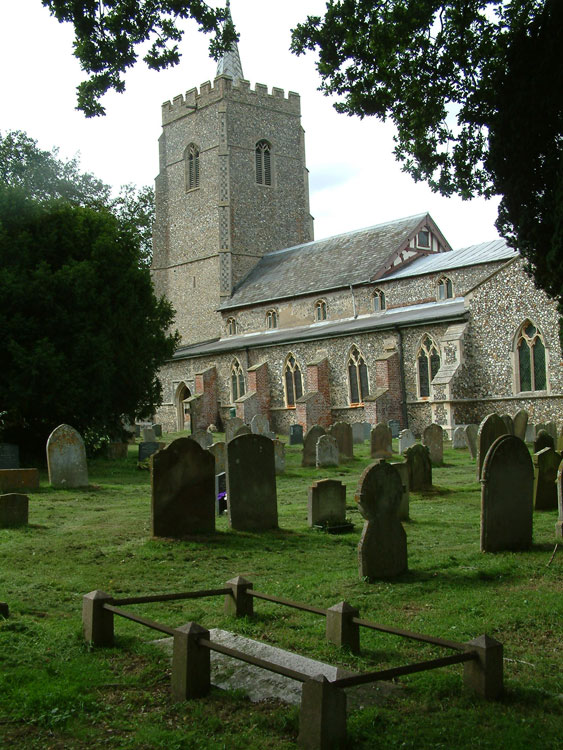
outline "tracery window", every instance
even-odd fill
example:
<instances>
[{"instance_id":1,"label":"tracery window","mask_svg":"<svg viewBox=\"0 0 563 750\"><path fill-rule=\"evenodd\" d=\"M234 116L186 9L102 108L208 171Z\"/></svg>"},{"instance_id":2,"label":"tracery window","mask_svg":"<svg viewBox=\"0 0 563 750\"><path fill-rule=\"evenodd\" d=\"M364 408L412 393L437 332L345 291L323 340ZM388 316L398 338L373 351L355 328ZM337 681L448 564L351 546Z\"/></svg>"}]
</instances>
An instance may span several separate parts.
<instances>
[{"instance_id":1,"label":"tracery window","mask_svg":"<svg viewBox=\"0 0 563 750\"><path fill-rule=\"evenodd\" d=\"M438 347L429 335L425 335L422 340L420 347L417 354L417 372L418 376L419 398L430 397L430 386L431 382L438 372L441 361Z\"/></svg>"},{"instance_id":2,"label":"tracery window","mask_svg":"<svg viewBox=\"0 0 563 750\"><path fill-rule=\"evenodd\" d=\"M315 321L322 321L327 319L327 308L326 301L321 299L321 300L316 301L315 306Z\"/></svg>"},{"instance_id":3,"label":"tracery window","mask_svg":"<svg viewBox=\"0 0 563 750\"><path fill-rule=\"evenodd\" d=\"M386 300L385 293L380 289L376 289L373 293L373 306L375 313L386 309Z\"/></svg>"},{"instance_id":4,"label":"tracery window","mask_svg":"<svg viewBox=\"0 0 563 750\"><path fill-rule=\"evenodd\" d=\"M285 399L287 407L294 407L297 400L301 397L303 392L302 383L302 374L299 366L294 356L290 353L286 359L284 367L284 377Z\"/></svg>"},{"instance_id":5,"label":"tracery window","mask_svg":"<svg viewBox=\"0 0 563 750\"><path fill-rule=\"evenodd\" d=\"M527 319L519 330L516 343L518 380L519 391L542 391L547 389L546 351L541 332Z\"/></svg>"},{"instance_id":6,"label":"tracery window","mask_svg":"<svg viewBox=\"0 0 563 750\"><path fill-rule=\"evenodd\" d=\"M365 398L369 395L369 387L367 366L364 358L359 349L354 345L350 351L347 364L349 385L350 401L351 406L363 403Z\"/></svg>"},{"instance_id":7,"label":"tracery window","mask_svg":"<svg viewBox=\"0 0 563 750\"><path fill-rule=\"evenodd\" d=\"M256 184L272 186L271 156L271 146L269 142L265 140L261 140L256 145L255 150Z\"/></svg>"},{"instance_id":8,"label":"tracery window","mask_svg":"<svg viewBox=\"0 0 563 750\"><path fill-rule=\"evenodd\" d=\"M199 148L193 143L188 145L185 151L186 186L187 191L199 188Z\"/></svg>"},{"instance_id":9,"label":"tracery window","mask_svg":"<svg viewBox=\"0 0 563 750\"><path fill-rule=\"evenodd\" d=\"M451 279L445 276L444 276L439 279L437 286L437 297L438 301L453 298L453 287Z\"/></svg>"},{"instance_id":10,"label":"tracery window","mask_svg":"<svg viewBox=\"0 0 563 750\"><path fill-rule=\"evenodd\" d=\"M245 394L245 384L244 373L239 361L236 358L231 365L231 391L232 403Z\"/></svg>"},{"instance_id":11,"label":"tracery window","mask_svg":"<svg viewBox=\"0 0 563 750\"><path fill-rule=\"evenodd\" d=\"M236 335L237 331L237 325L236 321L234 317L229 317L226 322L227 334L230 335Z\"/></svg>"},{"instance_id":12,"label":"tracery window","mask_svg":"<svg viewBox=\"0 0 563 750\"><path fill-rule=\"evenodd\" d=\"M276 310L272 309L266 313L266 324L268 329L273 329L278 327L278 315Z\"/></svg>"}]
</instances>

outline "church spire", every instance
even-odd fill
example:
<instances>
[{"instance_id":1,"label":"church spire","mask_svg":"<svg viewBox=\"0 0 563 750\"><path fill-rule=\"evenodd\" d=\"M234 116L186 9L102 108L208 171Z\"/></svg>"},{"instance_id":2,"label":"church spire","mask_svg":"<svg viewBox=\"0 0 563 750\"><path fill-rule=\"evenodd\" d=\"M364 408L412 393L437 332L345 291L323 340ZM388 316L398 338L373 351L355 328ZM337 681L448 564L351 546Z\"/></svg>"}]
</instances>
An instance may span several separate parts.
<instances>
[{"instance_id":1,"label":"church spire","mask_svg":"<svg viewBox=\"0 0 563 750\"><path fill-rule=\"evenodd\" d=\"M235 85L244 77L238 49L237 43L233 42L229 50L219 59L217 67L217 76L225 74L231 76ZM230 0L226 0L226 4L227 18L226 22L232 21L230 10Z\"/></svg>"}]
</instances>

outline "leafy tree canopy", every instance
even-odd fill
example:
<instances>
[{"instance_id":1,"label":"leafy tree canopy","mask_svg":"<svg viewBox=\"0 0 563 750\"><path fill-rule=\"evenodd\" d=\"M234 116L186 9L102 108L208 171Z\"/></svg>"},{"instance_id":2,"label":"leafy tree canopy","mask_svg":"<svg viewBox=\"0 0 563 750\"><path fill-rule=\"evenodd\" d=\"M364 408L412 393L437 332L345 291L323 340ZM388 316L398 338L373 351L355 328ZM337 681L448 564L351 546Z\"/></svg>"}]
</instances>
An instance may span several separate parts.
<instances>
[{"instance_id":1,"label":"leafy tree canopy","mask_svg":"<svg viewBox=\"0 0 563 750\"><path fill-rule=\"evenodd\" d=\"M212 34L209 50L215 59L230 46L237 37L227 7L214 9L202 0L42 0L42 2L60 22L70 22L75 29L74 54L90 77L78 86L78 106L88 117L105 114L105 110L99 99L111 88L121 93L125 88L123 76L126 70L134 65L138 57L137 49L146 43L151 43L143 59L149 67L158 70L177 64L180 58L178 43L184 34L178 23L180 19L194 19L203 32Z\"/></svg>"}]
</instances>

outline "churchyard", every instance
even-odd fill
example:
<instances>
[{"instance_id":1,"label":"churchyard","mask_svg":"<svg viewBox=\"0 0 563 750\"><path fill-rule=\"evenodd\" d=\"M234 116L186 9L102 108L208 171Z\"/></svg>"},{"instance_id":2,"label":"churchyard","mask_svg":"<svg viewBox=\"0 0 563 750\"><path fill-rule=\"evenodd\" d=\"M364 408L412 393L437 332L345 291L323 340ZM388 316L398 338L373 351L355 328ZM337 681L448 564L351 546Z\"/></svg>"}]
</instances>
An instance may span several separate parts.
<instances>
[{"instance_id":1,"label":"churchyard","mask_svg":"<svg viewBox=\"0 0 563 750\"><path fill-rule=\"evenodd\" d=\"M29 525L0 530L0 600L9 604L10 617L0 616L0 733L7 747L38 748L294 748L299 730L299 707L275 701L252 703L240 692L213 691L205 698L175 704L170 693L170 657L150 642L160 635L125 619L115 618L115 647L91 649L83 640L81 615L83 595L98 588L117 598L219 588L238 574L250 580L259 591L326 609L345 599L365 618L382 624L458 642L469 641L485 633L504 644L504 695L499 701L483 701L463 689L463 664L407 676L372 691L361 706L349 711L347 748L560 748L563 714L563 575L563 548L555 551L557 510L533 512L533 544L528 550L485 553L480 551L481 488L470 452L445 443L442 464L432 468L432 489L410 492L409 521L403 521L408 551L408 569L391 580L368 581L359 575L357 549L365 521L353 499L361 475L371 463L369 440L354 445L354 458L335 466L302 466L302 445L285 445L285 471L277 476L277 529L231 530L227 514L215 517L215 533L199 533L183 539L151 538L150 472L138 468L138 446L130 445L126 459L89 459L87 488L62 489L49 486L47 471L40 470L40 489L29 493ZM222 596L201 599L134 605L135 613L175 628L191 620L207 628L220 628L356 672L384 669L444 655L435 646L362 629L360 654L336 647L325 639L324 623L313 614L258 601L252 618L235 619L224 613ZM308 489L322 478L342 482L346 489L346 518L355 528L348 534L326 534L308 526ZM393 461L398 460L398 439L393 440ZM168 443L181 435L165 435L158 439Z\"/></svg>"}]
</instances>

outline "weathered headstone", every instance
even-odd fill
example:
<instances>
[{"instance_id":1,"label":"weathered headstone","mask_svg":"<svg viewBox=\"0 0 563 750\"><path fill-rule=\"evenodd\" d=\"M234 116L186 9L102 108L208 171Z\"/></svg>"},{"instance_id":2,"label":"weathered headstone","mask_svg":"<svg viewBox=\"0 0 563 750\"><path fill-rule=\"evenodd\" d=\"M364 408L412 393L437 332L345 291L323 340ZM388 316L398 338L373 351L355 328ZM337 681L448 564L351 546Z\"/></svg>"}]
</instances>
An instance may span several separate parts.
<instances>
[{"instance_id":1,"label":"weathered headstone","mask_svg":"<svg viewBox=\"0 0 563 750\"><path fill-rule=\"evenodd\" d=\"M266 433L270 432L270 427L268 417L262 414L258 414L252 417L250 425L251 431L254 434L266 435Z\"/></svg>"},{"instance_id":2,"label":"weathered headstone","mask_svg":"<svg viewBox=\"0 0 563 750\"><path fill-rule=\"evenodd\" d=\"M351 424L352 432L353 444L362 444L364 441L364 427L363 423L357 422Z\"/></svg>"},{"instance_id":3,"label":"weathered headstone","mask_svg":"<svg viewBox=\"0 0 563 750\"><path fill-rule=\"evenodd\" d=\"M141 426L140 424L136 424L132 427L134 427L134 433L136 438L139 438L141 434Z\"/></svg>"},{"instance_id":4,"label":"weathered headstone","mask_svg":"<svg viewBox=\"0 0 563 750\"><path fill-rule=\"evenodd\" d=\"M227 443L236 436L235 434L239 428L243 426L244 424L243 420L237 417L233 417L225 422L225 442Z\"/></svg>"},{"instance_id":5,"label":"weathered headstone","mask_svg":"<svg viewBox=\"0 0 563 750\"><path fill-rule=\"evenodd\" d=\"M398 450L399 454L403 455L408 448L415 444L416 440L414 435L412 431L408 428L403 430L399 433L398 444Z\"/></svg>"},{"instance_id":6,"label":"weathered headstone","mask_svg":"<svg viewBox=\"0 0 563 750\"><path fill-rule=\"evenodd\" d=\"M391 431L386 423L379 423L371 430L371 458L388 458L392 456L392 438Z\"/></svg>"},{"instance_id":7,"label":"weathered headstone","mask_svg":"<svg viewBox=\"0 0 563 750\"><path fill-rule=\"evenodd\" d=\"M215 529L215 464L214 457L191 438L184 437L175 440L164 448L153 455L151 459L151 532L153 536L178 538L197 533L212 533Z\"/></svg>"},{"instance_id":8,"label":"weathered headstone","mask_svg":"<svg viewBox=\"0 0 563 750\"><path fill-rule=\"evenodd\" d=\"M526 429L525 438L525 442L531 444L535 441L536 435L536 427L534 424L528 423Z\"/></svg>"},{"instance_id":9,"label":"weathered headstone","mask_svg":"<svg viewBox=\"0 0 563 750\"><path fill-rule=\"evenodd\" d=\"M371 423L367 422L363 422L364 430L364 441L369 441L371 438L371 432L373 427Z\"/></svg>"},{"instance_id":10,"label":"weathered headstone","mask_svg":"<svg viewBox=\"0 0 563 750\"><path fill-rule=\"evenodd\" d=\"M400 423L398 420L390 419L388 422L389 429L391 430L391 434L394 439L398 438L399 437L400 429Z\"/></svg>"},{"instance_id":11,"label":"weathered headstone","mask_svg":"<svg viewBox=\"0 0 563 750\"><path fill-rule=\"evenodd\" d=\"M432 423L425 428L422 435L422 444L428 447L431 463L440 467L443 463L443 429L440 425Z\"/></svg>"},{"instance_id":12,"label":"weathered headstone","mask_svg":"<svg viewBox=\"0 0 563 750\"><path fill-rule=\"evenodd\" d=\"M428 490L432 487L432 465L430 459L428 448L420 444L415 444L405 451L405 461L408 467L409 489L414 492Z\"/></svg>"},{"instance_id":13,"label":"weathered headstone","mask_svg":"<svg viewBox=\"0 0 563 750\"><path fill-rule=\"evenodd\" d=\"M18 492L22 490L31 491L39 489L39 474L38 469L34 468L28 469L0 469L0 493L7 492Z\"/></svg>"},{"instance_id":14,"label":"weathered headstone","mask_svg":"<svg viewBox=\"0 0 563 750\"><path fill-rule=\"evenodd\" d=\"M503 550L520 550L530 548L532 541L533 511L533 490L534 474L532 462L528 449L523 441L513 435L505 434L495 440L486 455L482 471L480 545L481 551L492 552Z\"/></svg>"},{"instance_id":15,"label":"weathered headstone","mask_svg":"<svg viewBox=\"0 0 563 750\"><path fill-rule=\"evenodd\" d=\"M335 438L338 446L340 461L344 460L353 459L354 455L353 448L353 437L352 428L350 424L343 422L337 422L329 427L327 434Z\"/></svg>"},{"instance_id":16,"label":"weathered headstone","mask_svg":"<svg viewBox=\"0 0 563 750\"><path fill-rule=\"evenodd\" d=\"M465 428L464 426L457 426L454 430L452 437L452 448L457 450L458 449L463 449L468 447L466 435Z\"/></svg>"},{"instance_id":17,"label":"weathered headstone","mask_svg":"<svg viewBox=\"0 0 563 750\"><path fill-rule=\"evenodd\" d=\"M545 426L546 431L551 435L555 443L556 443L558 438L557 425L554 421L549 421Z\"/></svg>"},{"instance_id":18,"label":"weathered headstone","mask_svg":"<svg viewBox=\"0 0 563 750\"><path fill-rule=\"evenodd\" d=\"M524 409L520 409L515 416L513 420L514 431L514 435L524 441L526 437L526 431L528 423L528 412Z\"/></svg>"},{"instance_id":19,"label":"weathered headstone","mask_svg":"<svg viewBox=\"0 0 563 750\"><path fill-rule=\"evenodd\" d=\"M303 428L301 424L294 424L290 425L289 432L289 445L303 444Z\"/></svg>"},{"instance_id":20,"label":"weathered headstone","mask_svg":"<svg viewBox=\"0 0 563 750\"><path fill-rule=\"evenodd\" d=\"M139 443L138 452L138 462L140 463L148 459L152 455L162 448L165 444L158 442L154 441L152 442L143 442Z\"/></svg>"},{"instance_id":21,"label":"weathered headstone","mask_svg":"<svg viewBox=\"0 0 563 750\"><path fill-rule=\"evenodd\" d=\"M227 444L227 487L229 523L232 528L238 530L259 530L277 528L278 521L274 449L273 441L263 436L249 434L235 438Z\"/></svg>"},{"instance_id":22,"label":"weathered headstone","mask_svg":"<svg viewBox=\"0 0 563 750\"><path fill-rule=\"evenodd\" d=\"M563 461L559 466L557 476L558 513L558 519L555 526L555 534L558 539L563 539Z\"/></svg>"},{"instance_id":23,"label":"weathered headstone","mask_svg":"<svg viewBox=\"0 0 563 750\"><path fill-rule=\"evenodd\" d=\"M398 510L398 519L401 521L409 521L409 501L410 497L409 488L409 478L408 465L404 462L395 462L391 464L398 472L400 476L403 490L402 494L401 503Z\"/></svg>"},{"instance_id":24,"label":"weathered headstone","mask_svg":"<svg viewBox=\"0 0 563 750\"><path fill-rule=\"evenodd\" d=\"M537 431L533 446L533 452L537 453L546 448L550 448L555 449L555 442L553 438L550 433L546 430L542 428Z\"/></svg>"},{"instance_id":25,"label":"weathered headstone","mask_svg":"<svg viewBox=\"0 0 563 750\"><path fill-rule=\"evenodd\" d=\"M506 430L506 434L513 435L514 435L514 423L512 418L511 415L507 414L502 414L501 418L505 424Z\"/></svg>"},{"instance_id":26,"label":"weathered headstone","mask_svg":"<svg viewBox=\"0 0 563 750\"><path fill-rule=\"evenodd\" d=\"M19 446L11 443L0 443L0 469L20 469L19 452Z\"/></svg>"},{"instance_id":27,"label":"weathered headstone","mask_svg":"<svg viewBox=\"0 0 563 750\"><path fill-rule=\"evenodd\" d=\"M311 528L316 525L336 525L345 523L346 519L346 487L340 481L331 479L325 479L314 482L309 489L308 498L308 524Z\"/></svg>"},{"instance_id":28,"label":"weathered headstone","mask_svg":"<svg viewBox=\"0 0 563 750\"><path fill-rule=\"evenodd\" d=\"M403 492L402 482L398 471L394 466L383 461L379 461L368 467L360 478L355 498L361 513L366 520L358 548L359 570L360 578L371 580L395 577L406 571L408 566L406 534L398 518L398 513Z\"/></svg>"},{"instance_id":29,"label":"weathered headstone","mask_svg":"<svg viewBox=\"0 0 563 750\"><path fill-rule=\"evenodd\" d=\"M303 467L308 466L316 466L316 447L319 437L326 434L324 428L318 425L313 425L307 432L304 437L303 442L302 465Z\"/></svg>"},{"instance_id":30,"label":"weathered headstone","mask_svg":"<svg viewBox=\"0 0 563 750\"><path fill-rule=\"evenodd\" d=\"M27 525L28 523L29 500L27 496L23 494L10 493L0 495L0 528L9 528Z\"/></svg>"},{"instance_id":31,"label":"weathered headstone","mask_svg":"<svg viewBox=\"0 0 563 750\"><path fill-rule=\"evenodd\" d=\"M335 438L326 434L320 436L316 445L316 468L339 466L339 451L337 442Z\"/></svg>"},{"instance_id":32,"label":"weathered headstone","mask_svg":"<svg viewBox=\"0 0 563 750\"><path fill-rule=\"evenodd\" d=\"M156 435L154 429L151 427L146 427L142 429L142 442L156 442Z\"/></svg>"},{"instance_id":33,"label":"weathered headstone","mask_svg":"<svg viewBox=\"0 0 563 750\"><path fill-rule=\"evenodd\" d=\"M474 424L468 424L465 428L465 434L467 442L468 447L472 458L476 460L477 452L477 446L478 426Z\"/></svg>"},{"instance_id":34,"label":"weathered headstone","mask_svg":"<svg viewBox=\"0 0 563 750\"><path fill-rule=\"evenodd\" d=\"M552 448L546 447L533 455L534 473L534 485L533 489L535 510L551 510L557 508L557 488L556 484L557 474L561 460L561 455Z\"/></svg>"},{"instance_id":35,"label":"weathered headstone","mask_svg":"<svg viewBox=\"0 0 563 750\"><path fill-rule=\"evenodd\" d=\"M162 425L160 424L153 424L152 427L155 437L158 438L162 437Z\"/></svg>"},{"instance_id":36,"label":"weathered headstone","mask_svg":"<svg viewBox=\"0 0 563 750\"><path fill-rule=\"evenodd\" d=\"M285 466L286 462L285 455L285 443L278 439L274 439L273 442L274 449L275 471L276 475L284 474L285 470Z\"/></svg>"},{"instance_id":37,"label":"weathered headstone","mask_svg":"<svg viewBox=\"0 0 563 750\"><path fill-rule=\"evenodd\" d=\"M206 430L196 430L188 437L198 443L202 449L207 450L213 443L213 435Z\"/></svg>"},{"instance_id":38,"label":"weathered headstone","mask_svg":"<svg viewBox=\"0 0 563 750\"><path fill-rule=\"evenodd\" d=\"M216 508L216 515L222 515L227 509L227 494L226 473L222 472L215 475L215 486Z\"/></svg>"},{"instance_id":39,"label":"weathered headstone","mask_svg":"<svg viewBox=\"0 0 563 750\"><path fill-rule=\"evenodd\" d=\"M226 442L220 441L208 447L209 452L214 456L215 462L215 474L225 473L226 469Z\"/></svg>"},{"instance_id":40,"label":"weathered headstone","mask_svg":"<svg viewBox=\"0 0 563 750\"><path fill-rule=\"evenodd\" d=\"M502 435L507 433L505 423L498 414L492 413L483 419L479 426L477 438L477 457L476 461L477 479L481 479L482 468L485 456L493 442Z\"/></svg>"},{"instance_id":41,"label":"weathered headstone","mask_svg":"<svg viewBox=\"0 0 563 750\"><path fill-rule=\"evenodd\" d=\"M57 487L82 487L88 485L88 474L84 442L80 434L71 426L62 423L51 433L47 441L47 457L49 480L51 485Z\"/></svg>"},{"instance_id":42,"label":"weathered headstone","mask_svg":"<svg viewBox=\"0 0 563 750\"><path fill-rule=\"evenodd\" d=\"M234 437L238 437L252 434L252 432L249 426L245 424L241 425L236 431L234 435Z\"/></svg>"}]
</instances>

